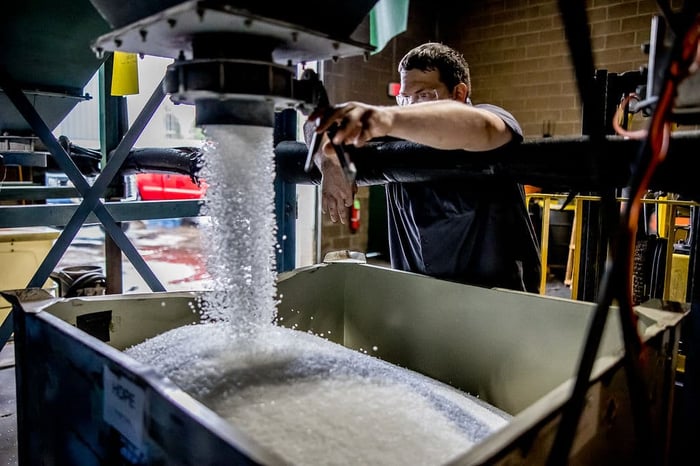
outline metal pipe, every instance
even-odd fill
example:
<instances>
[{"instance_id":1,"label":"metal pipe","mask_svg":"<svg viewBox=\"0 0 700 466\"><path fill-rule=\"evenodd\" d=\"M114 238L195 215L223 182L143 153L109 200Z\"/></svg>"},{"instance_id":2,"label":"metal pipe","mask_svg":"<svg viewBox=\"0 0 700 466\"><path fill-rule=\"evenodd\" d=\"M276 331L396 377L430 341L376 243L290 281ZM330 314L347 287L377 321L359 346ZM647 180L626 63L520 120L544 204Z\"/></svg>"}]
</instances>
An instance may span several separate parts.
<instances>
[{"instance_id":1,"label":"metal pipe","mask_svg":"<svg viewBox=\"0 0 700 466\"><path fill-rule=\"evenodd\" d=\"M606 167L610 173L609 186L603 186L596 174L594 149L595 145L589 137L579 137L549 138L525 141L519 144L487 152L446 151L394 139L371 142L362 148L346 147L358 171L356 181L361 186L385 184L391 182L411 183L443 179L492 179L499 176L508 176L521 183L540 187L549 192L598 192L603 189L625 187L641 142L614 136L607 136L600 145L609 156ZM687 199L700 200L700 191L694 171L688 169L695 155L700 132L673 133L666 160L658 169L650 183L650 189L677 193ZM314 168L308 173L303 170L308 148L304 143L284 141L275 146L277 170L286 181L301 184L320 184L321 178L320 172Z\"/></svg>"}]
</instances>

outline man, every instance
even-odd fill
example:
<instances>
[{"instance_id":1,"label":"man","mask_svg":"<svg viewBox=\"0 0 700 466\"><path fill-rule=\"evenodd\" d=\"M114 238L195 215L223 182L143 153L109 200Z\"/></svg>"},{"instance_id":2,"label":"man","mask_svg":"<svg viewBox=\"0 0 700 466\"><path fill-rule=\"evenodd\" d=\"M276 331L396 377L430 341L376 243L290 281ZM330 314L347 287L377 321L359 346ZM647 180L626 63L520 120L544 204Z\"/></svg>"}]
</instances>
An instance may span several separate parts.
<instances>
[{"instance_id":1,"label":"man","mask_svg":"<svg viewBox=\"0 0 700 466\"><path fill-rule=\"evenodd\" d=\"M424 183L391 183L386 186L389 226L389 242L392 267L454 281L489 287L502 287L535 292L539 291L540 269L538 246L525 204L523 189L513 179L495 178L480 180L442 180ZM386 107L353 102L341 104L317 119L312 114L309 120L316 122L316 131L323 134L334 122L340 125L332 140L336 144L362 146L372 138L389 136L444 150L487 151L519 142L523 139L520 126L511 114L491 104L471 105L471 85L468 66L462 55L451 48L439 43L426 43L411 50L402 59L398 68L401 84L396 106ZM328 138L313 158L322 173L322 209L335 222L343 222L354 196L354 186L348 182Z\"/></svg>"}]
</instances>

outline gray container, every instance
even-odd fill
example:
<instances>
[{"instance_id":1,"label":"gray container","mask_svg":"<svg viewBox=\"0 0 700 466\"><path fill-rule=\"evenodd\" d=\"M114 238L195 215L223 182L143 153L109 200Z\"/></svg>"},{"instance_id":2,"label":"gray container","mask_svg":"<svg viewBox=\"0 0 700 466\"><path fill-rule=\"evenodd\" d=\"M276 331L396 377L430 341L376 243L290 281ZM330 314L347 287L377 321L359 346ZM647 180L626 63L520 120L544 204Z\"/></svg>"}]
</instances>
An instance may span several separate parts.
<instances>
[{"instance_id":1,"label":"gray container","mask_svg":"<svg viewBox=\"0 0 700 466\"><path fill-rule=\"evenodd\" d=\"M376 347L373 355L453 385L514 416L508 425L468 451L457 464L543 464L551 445L562 408L568 397L594 304L502 290L488 290L363 264L338 263L318 265L282 274L277 285L282 301L278 308L282 324L323 334L346 347L365 350ZM174 292L51 300L42 290L27 290L16 293L15 336L18 390L19 453L22 464L104 464L121 458L151 464L180 464L285 463L274 455L149 368L128 357L122 350L162 332L198 321L192 309L196 293ZM626 464L637 451L625 372L622 365L623 348L617 312L610 313L569 464ZM641 334L649 349L650 363L646 378L655 439L664 453L668 442L680 322L686 313L662 311L650 303L637 309ZM113 411L122 397L133 403L124 409ZM118 391L104 390L104 386L121 387ZM147 453L134 459L134 451ZM91 336L82 327L106 341Z\"/></svg>"}]
</instances>

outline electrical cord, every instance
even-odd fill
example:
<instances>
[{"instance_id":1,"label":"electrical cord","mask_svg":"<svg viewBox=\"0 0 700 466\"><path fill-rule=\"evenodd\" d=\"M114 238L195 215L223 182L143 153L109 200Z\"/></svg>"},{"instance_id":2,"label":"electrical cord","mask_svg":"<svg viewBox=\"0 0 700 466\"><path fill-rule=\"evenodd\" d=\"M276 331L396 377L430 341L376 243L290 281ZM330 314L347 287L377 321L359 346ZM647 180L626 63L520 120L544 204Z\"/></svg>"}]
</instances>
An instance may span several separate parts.
<instances>
[{"instance_id":1,"label":"electrical cord","mask_svg":"<svg viewBox=\"0 0 700 466\"><path fill-rule=\"evenodd\" d=\"M99 150L86 148L73 144L65 135L61 135L58 139L59 144L71 155L85 156L97 160L101 160L102 156L101 152Z\"/></svg>"},{"instance_id":2,"label":"electrical cord","mask_svg":"<svg viewBox=\"0 0 700 466\"><path fill-rule=\"evenodd\" d=\"M647 396L642 375L644 366L648 363L646 351L637 332L637 319L632 306L632 282L630 274L642 196L658 166L665 158L669 137L668 123L678 85L690 72L696 69L700 54L698 38L700 34L700 19L689 10L698 7L688 2L683 6L688 17L693 18L681 40L676 42L654 113L630 179L630 202L626 203L617 234L611 243L612 261L608 262L601 285L600 292L569 402L565 405L553 445L547 460L548 466L566 465L584 404L590 377L602 336L609 307L617 298L626 350L624 360L637 436L638 456L639 463L655 463L659 461L659 451L654 447ZM559 2L563 14L568 8L565 3Z\"/></svg>"}]
</instances>

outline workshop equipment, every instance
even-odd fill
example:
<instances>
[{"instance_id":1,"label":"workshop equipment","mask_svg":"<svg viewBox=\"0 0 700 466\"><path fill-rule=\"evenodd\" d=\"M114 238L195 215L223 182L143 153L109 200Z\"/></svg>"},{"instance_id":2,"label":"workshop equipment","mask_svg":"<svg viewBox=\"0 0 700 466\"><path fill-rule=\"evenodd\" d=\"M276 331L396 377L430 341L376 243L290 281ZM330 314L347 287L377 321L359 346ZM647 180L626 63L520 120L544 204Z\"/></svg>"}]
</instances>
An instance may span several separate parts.
<instances>
[{"instance_id":1,"label":"workshop equipment","mask_svg":"<svg viewBox=\"0 0 700 466\"><path fill-rule=\"evenodd\" d=\"M175 62L168 67L163 88L173 102L196 105L196 125L221 124L274 126L274 111L286 108L298 108L307 115L318 106L324 92L317 79L295 79L296 64L369 53L372 47L350 39L350 35L377 1L371 0L350 2L314 0L282 4L275 2L245 1L144 1L121 5L110 1L92 0L93 6L117 29L98 38L91 46L98 56L107 51L122 51L174 58ZM321 21L320 16L307 13L322 10L329 15Z\"/></svg>"},{"instance_id":2,"label":"workshop equipment","mask_svg":"<svg viewBox=\"0 0 700 466\"><path fill-rule=\"evenodd\" d=\"M49 0L34 0L30 2L6 2L3 6L3 26L0 30L0 69L12 77L32 102L36 110L50 129L54 129L77 104L93 97L83 93L83 89L102 64L106 57L97 58L84 42L86 38L94 38L109 31L109 26L87 0L76 0L60 2ZM31 126L12 104L6 90L0 88L0 133L16 136L28 136L32 134Z\"/></svg>"},{"instance_id":3,"label":"workshop equipment","mask_svg":"<svg viewBox=\"0 0 700 466\"><path fill-rule=\"evenodd\" d=\"M25 286L38 266L50 250L59 232L51 228L45 227L43 228L22 228L0 229L0 281L0 290L14 289ZM4 319L11 310L11 304L0 297L0 320ZM51 289L57 285L52 281L47 279L45 287Z\"/></svg>"},{"instance_id":4,"label":"workshop equipment","mask_svg":"<svg viewBox=\"0 0 700 466\"><path fill-rule=\"evenodd\" d=\"M277 288L282 297L278 312L279 325L315 333L357 351L374 349L372 355L452 385L514 416L508 425L469 450L459 459L465 464L490 464L501 461L540 463L548 451L571 386L594 304L504 290L491 290L448 282L415 274L358 263L333 263L316 265L281 274ZM159 333L198 321L196 293L177 292L56 299L34 288L9 296L15 303L20 460L25 464L95 464L142 455L137 464L228 464L232 461L278 463L269 453L163 377L121 351ZM617 312L610 312L588 391L588 398L569 464L623 464L635 455L634 424L622 359L624 349ZM641 334L650 350L650 371L646 374L655 438L664 449L671 420L676 354L683 309L662 310L657 300L636 308ZM103 388L107 380L117 380L131 389L138 406L128 414L129 426L105 417L105 409L114 401L113 394Z\"/></svg>"},{"instance_id":5,"label":"workshop equipment","mask_svg":"<svg viewBox=\"0 0 700 466\"><path fill-rule=\"evenodd\" d=\"M62 297L69 297L100 295L105 293L106 278L100 265L79 265L74 266L63 267L51 273L50 277L58 284L58 291L57 296Z\"/></svg>"},{"instance_id":6,"label":"workshop equipment","mask_svg":"<svg viewBox=\"0 0 700 466\"><path fill-rule=\"evenodd\" d=\"M592 311L591 305L501 291L480 289L358 265L346 277L333 274L351 266L338 264L299 271L279 283L294 285L282 294L302 293L303 301L291 301L302 319L325 302L343 302L338 311L308 316L307 329L330 322L334 334L353 348L357 342L375 342L379 355L475 393L516 416L511 425L464 456L464 462L536 460L546 457L561 407L566 403L569 386ZM16 327L20 418L20 457L31 462L78 464L85 459L93 463L121 457L133 464L144 461L199 464L235 460L267 461L266 452L237 436L216 417L147 368L136 364L99 340L120 341L110 334L127 320L126 314L139 309L139 320L126 332L132 340L150 335L143 320L155 312L155 322L165 323L173 307L183 310L181 325L196 319L188 306L197 296L187 295L178 306L169 306L172 294L157 293L143 297L128 296L62 301L37 314L27 299L34 291L19 294L23 308ZM319 25L309 23L315 3L272 8L264 2L145 2L112 4L111 11L127 11L127 18L110 19L108 6L97 6L116 30L102 36L92 45L98 56L105 51L118 50L177 58L164 82L173 100L196 105L198 125L221 124L272 126L273 111L289 106L307 112L319 104L318 81L293 79L292 65L305 61L346 56L368 51L362 45L324 33ZM618 314L610 311L586 406L581 415L581 429L571 450L572 462L624 463L635 452L634 428L621 356L624 347L619 336ZM653 359L645 386L653 389L650 401L655 441L666 444L678 325L683 314L638 308L643 337ZM130 390L116 394L141 393L133 405L144 407L143 416L124 416L135 424L104 418L104 405L111 400L103 384L117 379ZM86 310L94 338L53 316L52 312L73 312ZM342 17L345 8L354 9L360 2L332 5L325 2L320 7ZM35 421L40 407L44 418L49 410L58 421L47 427ZM326 289L330 295L308 293L312 290ZM190 448L183 438L197 443L197 449ZM87 329L76 316L75 326ZM330 296L337 291L342 300Z\"/></svg>"}]
</instances>

